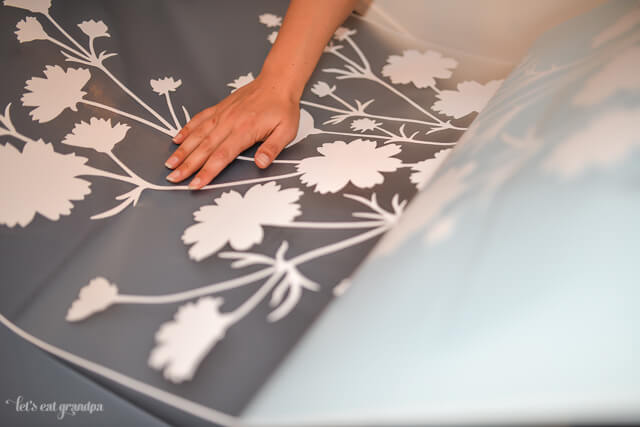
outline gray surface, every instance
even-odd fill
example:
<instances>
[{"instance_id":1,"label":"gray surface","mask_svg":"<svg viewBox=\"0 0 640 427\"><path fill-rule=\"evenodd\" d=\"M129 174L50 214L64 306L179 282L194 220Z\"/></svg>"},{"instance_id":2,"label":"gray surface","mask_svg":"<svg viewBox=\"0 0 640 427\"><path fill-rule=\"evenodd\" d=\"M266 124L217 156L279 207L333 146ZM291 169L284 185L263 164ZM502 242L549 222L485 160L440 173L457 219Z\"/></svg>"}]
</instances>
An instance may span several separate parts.
<instances>
[{"instance_id":1,"label":"gray surface","mask_svg":"<svg viewBox=\"0 0 640 427\"><path fill-rule=\"evenodd\" d=\"M191 213L228 190L200 192L144 192L137 206L107 220L91 221L89 216L115 206L114 197L131 189L131 185L90 177L92 192L85 200L74 203L73 213L53 223L39 215L27 228L0 227L0 312L25 330L54 345L152 385L226 413L237 414L332 298L331 288L355 269L375 242L369 242L301 266L301 271L324 287L319 293L306 293L292 314L274 325L264 321L269 309L265 304L227 332L226 337L204 361L192 381L175 386L146 364L157 328L172 318L179 304L151 306L116 306L79 324L64 322L65 313L81 287L94 277L103 275L128 294L160 294L186 290L239 275L228 267L230 262L212 257L198 264L190 260L179 236L193 222ZM100 39L96 44L120 55L107 60L111 71L158 111L165 111L164 99L150 92L149 79L168 75L183 79L183 85L173 96L176 105L186 104L192 114L219 101L229 93L228 82L251 71L256 75L270 46L264 37L270 32L257 22L257 15L266 12L284 14L286 1L224 2L197 1L186 3L149 1L124 2L56 1L50 12L72 35L81 36L76 24L85 19L102 19L110 27L111 39ZM26 79L40 75L44 66L58 64L67 67L58 51L45 42L18 43L13 33L17 21L30 14L23 10L0 7L0 48L3 62L0 104L13 102L12 117L16 127L31 138L53 142L57 152L71 152L70 147L58 143L77 122L95 115L105 118L109 115L80 104L77 114L66 110L56 120L43 124L34 123L19 102ZM133 126L116 151L132 169L151 182L164 185L167 172L163 164L175 146L162 134L140 126ZM358 231L320 231L267 228L264 242L251 250L273 255L284 239L290 242L289 257L350 236ZM353 192L367 197L372 193L349 185L338 194L321 196L307 188L300 202L305 213L296 220L348 221L356 205L340 195ZM388 55L416 43L395 38L366 23L352 18L349 25L358 29L358 39L376 70L382 69ZM341 96L377 100L371 110L406 117L416 116L404 102L365 82L352 81L341 85ZM92 99L108 96L110 103L135 112L140 109L98 72L93 72L89 90ZM415 193L406 169L387 177L384 189L376 188L381 204L388 205L396 192L405 200ZM247 162L236 162L217 178L217 182L287 173L292 170L276 164L264 173ZM315 134L283 154L282 158L300 159L314 154L320 144L342 138ZM119 172L107 157L90 150L76 149L91 165ZM418 146L405 149L401 156L407 162L429 158L439 149ZM461 79L484 79L489 70L469 61L456 75ZM225 293L224 311L235 307L248 297L247 288ZM135 393L117 389L135 403L154 411L170 411ZM423 103L432 103L432 94L406 87L406 93ZM441 141L455 141L461 135L457 130L438 134ZM311 111L318 125L330 116L319 110ZM285 186L301 186L295 178L279 181ZM324 56L319 69L338 62ZM2 136L0 143L8 142L20 148L22 143ZM329 80L326 74L318 73L310 81ZM332 130L350 131L346 121ZM474 119L472 115L456 122L462 126ZM249 186L237 186L236 190L245 192ZM447 80L453 88L457 80Z\"/></svg>"},{"instance_id":2,"label":"gray surface","mask_svg":"<svg viewBox=\"0 0 640 427\"><path fill-rule=\"evenodd\" d=\"M26 426L51 426L55 425L74 426L137 426L162 427L174 424L165 422L156 415L141 409L62 362L37 349L4 327L0 325L0 341L4 347L0 357L0 417L3 426L21 427ZM84 403L89 402L102 405L103 410L91 413L79 412L75 415L60 412L61 403ZM30 402L36 405L37 409L28 403L29 410L16 410L16 406L10 400L15 402L21 395L25 402ZM56 412L40 411L40 405L56 402Z\"/></svg>"}]
</instances>

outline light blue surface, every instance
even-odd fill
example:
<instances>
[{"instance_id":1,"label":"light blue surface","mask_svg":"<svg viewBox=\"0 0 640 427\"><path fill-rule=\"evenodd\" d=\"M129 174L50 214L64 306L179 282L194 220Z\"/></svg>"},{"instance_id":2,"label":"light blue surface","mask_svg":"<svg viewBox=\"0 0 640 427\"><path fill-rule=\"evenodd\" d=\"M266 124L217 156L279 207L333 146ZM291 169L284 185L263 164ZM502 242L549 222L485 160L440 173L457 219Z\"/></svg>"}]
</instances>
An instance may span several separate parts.
<instances>
[{"instance_id":1,"label":"light blue surface","mask_svg":"<svg viewBox=\"0 0 640 427\"><path fill-rule=\"evenodd\" d=\"M636 1L614 1L560 26L543 36L505 83L422 193L412 202L395 230L385 237L373 255L354 277L352 286L327 311L245 412L245 420L269 424L410 422L553 421L640 419L640 55L640 7Z\"/></svg>"}]
</instances>

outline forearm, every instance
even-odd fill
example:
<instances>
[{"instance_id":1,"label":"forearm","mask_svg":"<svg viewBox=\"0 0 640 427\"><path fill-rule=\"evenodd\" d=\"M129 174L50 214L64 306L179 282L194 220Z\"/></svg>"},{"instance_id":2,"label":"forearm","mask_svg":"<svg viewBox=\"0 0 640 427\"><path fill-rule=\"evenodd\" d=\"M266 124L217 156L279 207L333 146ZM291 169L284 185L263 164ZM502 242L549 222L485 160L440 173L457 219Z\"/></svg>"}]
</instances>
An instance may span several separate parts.
<instances>
[{"instance_id":1,"label":"forearm","mask_svg":"<svg viewBox=\"0 0 640 427\"><path fill-rule=\"evenodd\" d=\"M261 76L272 79L278 85L278 89L286 91L293 99L299 100L303 90L327 44L335 30L346 18L355 6L358 0L291 0L289 7L275 42L263 65Z\"/></svg>"}]
</instances>

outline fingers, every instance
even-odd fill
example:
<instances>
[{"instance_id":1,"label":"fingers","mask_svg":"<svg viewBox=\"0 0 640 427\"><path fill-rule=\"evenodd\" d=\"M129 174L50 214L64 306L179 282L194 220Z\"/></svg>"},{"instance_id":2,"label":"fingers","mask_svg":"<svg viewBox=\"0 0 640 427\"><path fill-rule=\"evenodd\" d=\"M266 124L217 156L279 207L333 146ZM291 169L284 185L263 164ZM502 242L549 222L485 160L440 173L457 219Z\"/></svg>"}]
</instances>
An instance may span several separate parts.
<instances>
[{"instance_id":1,"label":"fingers","mask_svg":"<svg viewBox=\"0 0 640 427\"><path fill-rule=\"evenodd\" d=\"M178 133L173 139L176 144L180 144L192 133L205 121L213 116L215 112L216 106L211 107L207 108L194 116Z\"/></svg>"},{"instance_id":2,"label":"fingers","mask_svg":"<svg viewBox=\"0 0 640 427\"><path fill-rule=\"evenodd\" d=\"M282 123L277 126L265 141L261 145L257 151L254 158L257 166L263 169L269 166L284 148L288 144L295 138L298 128L289 124Z\"/></svg>"},{"instance_id":3,"label":"fingers","mask_svg":"<svg viewBox=\"0 0 640 427\"><path fill-rule=\"evenodd\" d=\"M215 115L202 121L198 127L189 135L186 138L168 159L165 163L166 167L173 169L181 165L184 161L200 144L204 142L206 138L210 138L212 134L219 133L224 133L224 129L218 129L217 122ZM227 135L222 135L223 137Z\"/></svg>"},{"instance_id":4,"label":"fingers","mask_svg":"<svg viewBox=\"0 0 640 427\"><path fill-rule=\"evenodd\" d=\"M189 189L200 189L208 184L224 169L243 151L253 145L255 141L248 133L236 133L232 134L210 154L204 165L200 171L189 184Z\"/></svg>"},{"instance_id":5,"label":"fingers","mask_svg":"<svg viewBox=\"0 0 640 427\"><path fill-rule=\"evenodd\" d=\"M180 165L174 171L167 176L167 180L174 183L180 182L190 176L204 164L207 159L225 139L230 134L226 127L215 127L209 134L202 138L194 133L178 148L167 162L168 164L173 158L177 159L175 164Z\"/></svg>"}]
</instances>

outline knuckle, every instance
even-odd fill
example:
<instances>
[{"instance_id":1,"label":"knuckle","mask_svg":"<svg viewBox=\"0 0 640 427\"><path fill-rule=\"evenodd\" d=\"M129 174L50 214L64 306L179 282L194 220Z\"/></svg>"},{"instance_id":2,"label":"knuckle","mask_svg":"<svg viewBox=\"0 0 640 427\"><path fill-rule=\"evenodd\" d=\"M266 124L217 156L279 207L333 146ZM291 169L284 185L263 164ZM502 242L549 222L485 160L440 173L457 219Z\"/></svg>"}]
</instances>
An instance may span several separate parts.
<instances>
[{"instance_id":1,"label":"knuckle","mask_svg":"<svg viewBox=\"0 0 640 427\"><path fill-rule=\"evenodd\" d=\"M215 152L212 156L213 161L217 163L224 164L228 164L233 158L232 154L228 148L220 147Z\"/></svg>"},{"instance_id":2,"label":"knuckle","mask_svg":"<svg viewBox=\"0 0 640 427\"><path fill-rule=\"evenodd\" d=\"M203 180L203 181L207 182L211 181L211 180L216 173L216 171L217 171L215 167L209 164L205 164L200 171L197 176Z\"/></svg>"},{"instance_id":3,"label":"knuckle","mask_svg":"<svg viewBox=\"0 0 640 427\"><path fill-rule=\"evenodd\" d=\"M193 170L193 164L191 160L185 160L178 169L182 172L184 173L189 172Z\"/></svg>"},{"instance_id":4,"label":"knuckle","mask_svg":"<svg viewBox=\"0 0 640 427\"><path fill-rule=\"evenodd\" d=\"M186 150L181 146L179 146L181 147L174 151L173 156L177 157L178 159L183 160L186 156Z\"/></svg>"}]
</instances>

